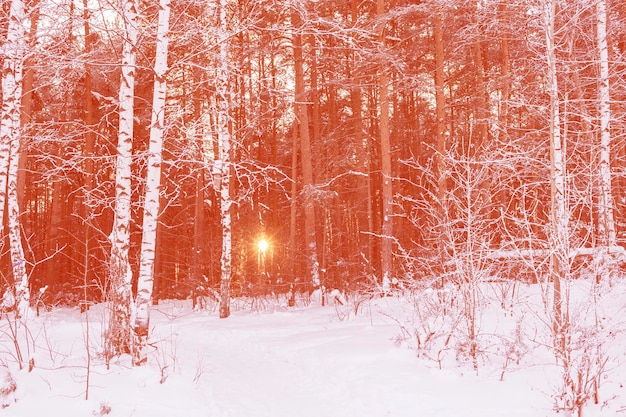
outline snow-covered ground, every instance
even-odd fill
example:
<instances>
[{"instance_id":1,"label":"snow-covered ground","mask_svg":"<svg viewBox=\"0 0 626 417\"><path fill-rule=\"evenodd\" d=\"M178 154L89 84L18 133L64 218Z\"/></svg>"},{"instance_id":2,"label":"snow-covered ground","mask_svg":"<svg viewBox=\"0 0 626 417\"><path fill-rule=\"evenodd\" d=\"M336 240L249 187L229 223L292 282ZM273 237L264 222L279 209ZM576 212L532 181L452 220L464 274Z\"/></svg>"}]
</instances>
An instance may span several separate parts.
<instances>
[{"instance_id":1,"label":"snow-covered ground","mask_svg":"<svg viewBox=\"0 0 626 417\"><path fill-rule=\"evenodd\" d=\"M506 315L497 305L485 305L479 317L482 349L477 372L471 362L459 357L457 347L441 350L434 342L428 351L417 352L409 329L423 329L428 319L436 329L437 318L424 313L415 314L406 299L391 297L364 301L356 317L351 306L329 305L321 308L317 303L289 308L267 301L263 305L239 301L231 318L220 320L213 311L191 311L191 301L165 301L154 307L152 314L151 352L147 366L131 367L129 357L117 358L108 370L99 354L105 305L94 305L86 315L75 309L57 309L29 319L28 330L34 342L21 347L22 355L35 358L33 371L17 369L9 322L3 317L0 329L0 361L8 365L17 384L14 402L0 411L0 416L19 417L51 416L78 417L106 415L114 417L295 417L403 417L549 417L559 415L553 409L553 394L558 390L559 368L541 343L541 314L533 311L522 290L510 295L516 303ZM615 328L614 337L606 347L611 356L601 387L600 404L586 407L584 417L626 416L624 351L626 339L620 329ZM540 324L525 327L523 350L505 361L489 358L506 357L507 341L515 341L515 324L521 320ZM613 317L603 318L613 323L623 323L617 315L624 313L624 291L608 299ZM86 351L87 319L89 323L89 350L91 354L87 401L87 356ZM496 329L508 329L501 332L512 337L492 337ZM443 336L437 343L444 347L446 340Z\"/></svg>"}]
</instances>

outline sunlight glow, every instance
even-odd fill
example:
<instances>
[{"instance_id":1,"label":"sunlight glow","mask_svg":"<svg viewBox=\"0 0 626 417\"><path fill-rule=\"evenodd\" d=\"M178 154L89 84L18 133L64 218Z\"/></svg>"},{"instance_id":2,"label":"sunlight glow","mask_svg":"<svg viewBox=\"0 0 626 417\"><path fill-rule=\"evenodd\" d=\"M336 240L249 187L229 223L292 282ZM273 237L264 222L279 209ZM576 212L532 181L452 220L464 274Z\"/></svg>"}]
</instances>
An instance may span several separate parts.
<instances>
[{"instance_id":1,"label":"sunlight glow","mask_svg":"<svg viewBox=\"0 0 626 417\"><path fill-rule=\"evenodd\" d=\"M265 239L260 239L257 244L258 246L259 251L263 253L266 252L269 246L269 244L267 240Z\"/></svg>"}]
</instances>

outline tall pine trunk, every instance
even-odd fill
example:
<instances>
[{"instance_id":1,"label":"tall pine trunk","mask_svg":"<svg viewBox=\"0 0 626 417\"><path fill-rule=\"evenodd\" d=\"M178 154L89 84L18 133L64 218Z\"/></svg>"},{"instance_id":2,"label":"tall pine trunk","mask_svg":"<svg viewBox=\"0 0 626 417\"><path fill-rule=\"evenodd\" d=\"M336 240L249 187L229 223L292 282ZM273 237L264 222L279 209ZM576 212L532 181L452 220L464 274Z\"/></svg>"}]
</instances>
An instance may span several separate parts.
<instances>
[{"instance_id":1,"label":"tall pine trunk","mask_svg":"<svg viewBox=\"0 0 626 417\"><path fill-rule=\"evenodd\" d=\"M147 176L145 192L139 276L137 285L136 310L134 329L136 338L135 355L135 363L139 365L147 361L146 347L149 328L149 318L154 279L154 271L157 227L160 204L161 170L164 129L165 105L167 84L166 80L169 36L169 19L170 9L169 0L160 0L159 5L155 63L154 68L154 87L147 168Z\"/></svg>"},{"instance_id":2,"label":"tall pine trunk","mask_svg":"<svg viewBox=\"0 0 626 417\"><path fill-rule=\"evenodd\" d=\"M506 143L509 137L508 133L511 122L509 115L509 106L511 85L510 74L509 41L510 36L509 29L509 19L507 6L507 2L501 1L498 6L498 21L501 26L500 49L499 59L500 61L500 95L498 104L498 125L496 130L500 143ZM507 205L508 193L505 189L498 191L499 197L499 204L504 207ZM498 246L502 238L501 233L494 233L494 243Z\"/></svg>"},{"instance_id":3,"label":"tall pine trunk","mask_svg":"<svg viewBox=\"0 0 626 417\"><path fill-rule=\"evenodd\" d=\"M435 173L437 204L436 214L439 222L444 223L449 221L448 216L448 204L447 200L448 186L448 177L446 164L447 142L448 135L444 83L445 83L444 60L443 26L443 12L435 12L433 19L434 58L435 64L434 76L435 98L436 128ZM452 243L447 238L445 232L438 232L436 237L438 249L441 256L445 258L447 252ZM446 274L443 272L438 284L442 286L445 285Z\"/></svg>"},{"instance_id":4,"label":"tall pine trunk","mask_svg":"<svg viewBox=\"0 0 626 417\"><path fill-rule=\"evenodd\" d=\"M440 211L441 220L445 214L447 185L445 161L446 145L446 121L444 83L444 57L443 38L442 17L438 14L433 15L433 27L435 70L434 76L436 115L436 157L437 187L437 194Z\"/></svg>"},{"instance_id":5,"label":"tall pine trunk","mask_svg":"<svg viewBox=\"0 0 626 417\"><path fill-rule=\"evenodd\" d=\"M389 102L389 86L390 82L387 63L383 63L380 67L379 77L378 79L379 85L378 89L379 97L380 140L382 185L382 228L381 232L382 236L381 247L381 273L382 289L384 292L389 291L392 271L392 246L393 220L392 205L393 201L391 160ZM377 0L377 15L380 20L385 13L385 0ZM385 41L385 30L383 22L379 30L379 42L384 45Z\"/></svg>"},{"instance_id":6,"label":"tall pine trunk","mask_svg":"<svg viewBox=\"0 0 626 417\"><path fill-rule=\"evenodd\" d=\"M298 273L296 266L297 238L297 218L298 170L298 133L296 128L296 124L294 124L292 132L292 147L291 170L291 182L290 195L291 199L290 204L290 224L289 247L289 267L292 275L291 277L292 285L295 281Z\"/></svg>"},{"instance_id":7,"label":"tall pine trunk","mask_svg":"<svg viewBox=\"0 0 626 417\"><path fill-rule=\"evenodd\" d=\"M472 12L471 21L475 28L476 33L474 35L476 38L472 40L471 51L473 63L473 78L475 91L473 99L473 131L470 137L470 142L467 147L466 151L468 155L473 156L477 155L486 144L489 134L489 95L488 84L485 67L485 58L483 52L483 42L487 42L481 39L479 16L481 5L479 0Z\"/></svg>"},{"instance_id":8,"label":"tall pine trunk","mask_svg":"<svg viewBox=\"0 0 626 417\"><path fill-rule=\"evenodd\" d=\"M502 140L506 140L508 136L506 133L509 123L509 106L511 83L510 79L509 48L509 40L510 36L508 27L509 21L507 3L503 1L498 4L498 17L499 21L502 26L501 30L500 59L500 75L501 83L500 92L499 111L498 116L499 130Z\"/></svg>"},{"instance_id":9,"label":"tall pine trunk","mask_svg":"<svg viewBox=\"0 0 626 417\"><path fill-rule=\"evenodd\" d=\"M315 222L315 209L313 200L310 195L314 186L308 111L305 85L302 35L298 32L302 23L298 10L292 8L291 14L294 31L292 37L294 60L295 89L294 107L299 126L300 146L302 173L302 188L304 215L305 254L311 282L314 287L320 286L319 263L317 253Z\"/></svg>"},{"instance_id":10,"label":"tall pine trunk","mask_svg":"<svg viewBox=\"0 0 626 417\"><path fill-rule=\"evenodd\" d=\"M22 89L23 93L21 103L21 122L22 128L32 120L34 96L34 92L33 88L36 74L36 69L32 62L32 57L26 57L24 63ZM30 51L35 48L39 39L37 35L40 16L40 0L32 0L28 6L30 11L29 15L30 25L27 41L27 47ZM20 153L19 164L19 171L17 187L18 187L18 203L20 208L24 209L26 206L26 185L27 177L24 173L27 167L28 153L24 148ZM25 233L30 234L31 230L26 230Z\"/></svg>"},{"instance_id":11,"label":"tall pine trunk","mask_svg":"<svg viewBox=\"0 0 626 417\"><path fill-rule=\"evenodd\" d=\"M365 144L368 139L364 132L363 109L363 101L362 88L359 81L358 73L356 70L351 74L350 103L353 115L353 119L354 143L359 145L363 155L360 159L360 164L359 169L363 174L358 178L359 183L358 187L366 197L367 204L366 213L367 223L358 228L366 230L365 234L367 241L367 250L366 254L367 258L367 274L371 276L374 272L373 264L374 254L374 233L371 192L371 179L369 174L371 162L367 151L370 144ZM358 14L359 0L350 0L351 19L350 21L353 26L358 23ZM356 47L350 53L350 59L355 62L358 54L358 48ZM363 234L360 229L357 234L359 241Z\"/></svg>"},{"instance_id":12,"label":"tall pine trunk","mask_svg":"<svg viewBox=\"0 0 626 417\"><path fill-rule=\"evenodd\" d=\"M132 273L128 256L130 240L131 196L131 172L134 112L134 90L136 70L136 51L138 12L138 4L136 0L124 0L123 5L124 38L122 54L122 69L119 93L119 120L117 154L115 182L115 208L113 229L110 238L111 242L110 273L110 319L106 339L106 350L107 360L114 356L131 352L133 339L131 325L131 295Z\"/></svg>"},{"instance_id":13,"label":"tall pine trunk","mask_svg":"<svg viewBox=\"0 0 626 417\"><path fill-rule=\"evenodd\" d=\"M95 109L93 103L92 90L92 67L89 63L93 50L94 36L91 31L90 18L90 12L88 6L88 0L83 0L83 19L84 41L84 52L87 58L85 61L84 92L85 107L84 112L84 122L86 126L85 141L85 145L83 151L83 156L85 159L84 193L83 197L82 214L84 224L83 228L84 256L83 275L85 288L83 295L86 301L86 294L87 284L91 282L94 275L91 263L92 246L91 239L92 241L90 220L93 214L89 200L95 187L94 151L96 142Z\"/></svg>"}]
</instances>

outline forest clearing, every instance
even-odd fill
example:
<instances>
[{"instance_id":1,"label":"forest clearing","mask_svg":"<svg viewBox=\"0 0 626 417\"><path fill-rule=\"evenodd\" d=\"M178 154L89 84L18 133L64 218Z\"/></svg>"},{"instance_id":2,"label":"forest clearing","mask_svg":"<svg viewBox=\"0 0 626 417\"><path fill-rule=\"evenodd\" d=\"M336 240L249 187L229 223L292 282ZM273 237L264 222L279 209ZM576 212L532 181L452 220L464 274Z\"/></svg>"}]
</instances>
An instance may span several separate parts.
<instances>
[{"instance_id":1,"label":"forest clearing","mask_svg":"<svg viewBox=\"0 0 626 417\"><path fill-rule=\"evenodd\" d=\"M563 369L552 353L552 332L546 322L548 315L539 284L520 284L503 292L503 283L481 284L476 333L477 357L472 358L467 347L470 342L461 294L450 289L439 294L431 289L378 298L347 296L343 304L332 300L323 308L317 299L297 298L296 306L288 307L285 297L233 300L233 314L228 321L217 318L217 304L209 302L205 311L192 310L190 301L164 301L154 308L147 366L134 367L130 354L116 358L107 366L103 354L103 333L108 315L105 305L99 303L86 312L67 308L53 309L29 320L28 328L18 327L21 354L33 359L35 367L18 371L8 318L0 323L0 351L18 386L8 405L0 414L12 417L47 415L79 416L150 417L181 415L192 417L221 416L237 417L324 416L359 417L401 416L450 417L499 417L503 416L546 417L568 415L566 401L590 396L582 415L586 417L619 416L626 412L626 369L624 300L626 287L622 282L596 299L592 283L580 280L571 286L571 307L574 339L569 355L572 377L581 377L578 394L563 388ZM448 299L448 311L443 314L434 299Z\"/></svg>"}]
</instances>

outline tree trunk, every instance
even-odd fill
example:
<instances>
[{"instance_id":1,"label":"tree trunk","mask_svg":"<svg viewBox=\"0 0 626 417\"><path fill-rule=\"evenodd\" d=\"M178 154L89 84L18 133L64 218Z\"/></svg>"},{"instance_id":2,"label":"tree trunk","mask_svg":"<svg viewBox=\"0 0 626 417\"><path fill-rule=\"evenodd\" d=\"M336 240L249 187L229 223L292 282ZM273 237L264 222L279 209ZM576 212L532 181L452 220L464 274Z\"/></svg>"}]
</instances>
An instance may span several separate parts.
<instances>
[{"instance_id":1,"label":"tree trunk","mask_svg":"<svg viewBox=\"0 0 626 417\"><path fill-rule=\"evenodd\" d=\"M218 5L219 11L219 59L217 71L216 89L218 105L217 118L217 132L220 149L219 169L220 187L220 214L222 230L221 272L220 291L220 301L219 314L220 318L227 318L230 314L230 285L232 269L232 241L231 210L232 200L230 191L231 173L231 138L229 130L230 104L228 54L228 39L225 0L220 0Z\"/></svg>"},{"instance_id":2,"label":"tree trunk","mask_svg":"<svg viewBox=\"0 0 626 417\"><path fill-rule=\"evenodd\" d=\"M434 78L435 91L436 135L435 172L437 202L438 204L436 212L439 222L448 222L448 205L447 201L448 183L446 162L447 146L447 136L448 138L444 83L445 78L444 69L444 50L443 39L442 16L436 12L433 18L433 26L435 69ZM446 232L438 232L435 237L440 254L445 257L449 246L453 244L446 237ZM442 274L438 284L442 286L445 285L445 274ZM453 115L449 117L452 119Z\"/></svg>"},{"instance_id":3,"label":"tree trunk","mask_svg":"<svg viewBox=\"0 0 626 417\"><path fill-rule=\"evenodd\" d=\"M137 0L125 0L123 4L123 20L125 28L125 39L122 52L122 70L119 94L119 124L115 184L115 205L114 222L111 237L110 277L111 287L109 296L111 305L109 326L106 338L106 349L107 361L114 356L131 352L133 339L131 325L131 295L132 273L128 256L130 240L131 194L131 172L133 133L134 109L134 94L136 63L136 55L135 50L137 38L138 10Z\"/></svg>"},{"instance_id":4,"label":"tree trunk","mask_svg":"<svg viewBox=\"0 0 626 417\"><path fill-rule=\"evenodd\" d=\"M433 18L434 41L435 51L435 72L434 76L435 92L436 118L436 130L437 134L436 153L437 193L441 219L443 219L446 205L445 200L447 189L446 169L445 164L446 142L446 122L444 80L444 61L443 32L441 16L438 13Z\"/></svg>"},{"instance_id":5,"label":"tree trunk","mask_svg":"<svg viewBox=\"0 0 626 417\"><path fill-rule=\"evenodd\" d=\"M305 255L310 276L310 281L314 287L320 286L319 265L317 257L315 222L315 212L314 203L311 195L314 186L308 112L307 108L304 75L302 45L302 36L298 32L302 23L299 12L293 7L291 14L294 31L292 37L294 60L295 84L294 106L299 125L301 159L302 163L302 189L304 212Z\"/></svg>"},{"instance_id":6,"label":"tree trunk","mask_svg":"<svg viewBox=\"0 0 626 417\"><path fill-rule=\"evenodd\" d=\"M500 134L504 134L502 140L506 140L506 133L509 122L508 116L509 112L510 89L511 85L510 77L509 52L509 37L510 37L508 25L509 20L507 6L507 2L501 2L498 7L499 22L503 26L502 29L500 53L500 78L501 80L500 91L499 112L498 117Z\"/></svg>"},{"instance_id":7,"label":"tree trunk","mask_svg":"<svg viewBox=\"0 0 626 417\"><path fill-rule=\"evenodd\" d=\"M0 231L4 224L4 208L7 207L10 244L10 251L16 299L17 313L24 318L27 312L30 297L25 259L21 239L21 229L19 218L18 189L17 185L21 135L21 103L23 87L23 61L25 52L24 3L20 0L13 0L10 7L9 20L7 31L7 36L4 46L4 60L2 72L2 107L0 113Z\"/></svg>"},{"instance_id":8,"label":"tree trunk","mask_svg":"<svg viewBox=\"0 0 626 417\"><path fill-rule=\"evenodd\" d=\"M365 196L367 202L366 213L367 224L362 226L367 227L366 231L367 247L367 258L368 262L367 271L368 275L372 275L373 244L372 242L373 238L372 212L371 214L372 205L369 201L369 162L367 150L367 145L364 146L365 138L363 132L362 99L361 88L357 84L355 77L352 75L353 85L350 90L350 103L353 114L353 128L354 142L357 147L356 149L361 149L358 167L360 174L357 180L357 186L359 194ZM362 237L362 231L360 226L356 229L355 239L358 248L357 253L361 250L358 243ZM358 219L360 215L353 213Z\"/></svg>"},{"instance_id":9,"label":"tree trunk","mask_svg":"<svg viewBox=\"0 0 626 417\"><path fill-rule=\"evenodd\" d=\"M36 71L31 62L31 59L27 58L24 66L23 87L23 91L21 113L21 122L22 128L32 120L33 88ZM26 205L26 185L27 179L26 170L28 158L28 153L23 149L20 153L18 183L18 205L23 209ZM33 0L29 6L30 12L30 28L28 36L28 48L34 49L38 38L37 32L40 14L40 0ZM29 234L29 229L25 234Z\"/></svg>"},{"instance_id":10,"label":"tree trunk","mask_svg":"<svg viewBox=\"0 0 626 417\"><path fill-rule=\"evenodd\" d=\"M151 305L154 279L154 267L157 225L160 205L161 172L164 126L166 90L167 84L166 80L169 36L169 19L170 9L169 0L160 0L159 5L155 63L154 70L154 88L147 169L147 180L146 180L139 276L137 285L136 314L134 329L136 337L135 358L135 363L139 365L147 361L146 348L149 328L149 309Z\"/></svg>"},{"instance_id":11,"label":"tree trunk","mask_svg":"<svg viewBox=\"0 0 626 417\"><path fill-rule=\"evenodd\" d=\"M613 202L611 180L611 169L610 165L611 143L610 121L611 117L610 100L609 65L607 34L607 16L605 0L597 0L596 6L597 24L597 36L600 72L599 87L599 97L600 139L600 181L601 189L599 199L599 227L600 239L603 246L612 247L617 244L615 225L613 214Z\"/></svg>"},{"instance_id":12,"label":"tree trunk","mask_svg":"<svg viewBox=\"0 0 626 417\"><path fill-rule=\"evenodd\" d=\"M365 141L369 141L364 133L363 106L362 88L359 82L358 74L354 72L351 75L350 104L353 115L353 120L354 142L361 151L360 165L359 167L363 175L359 176L358 183L358 187L365 197L367 202L366 212L367 220L365 227L367 243L367 265L366 270L369 277L373 274L373 266L374 232L372 208L373 208L370 189L370 171L369 144L365 144ZM358 0L351 0L350 4L351 10L351 23L353 26L358 24ZM358 227L356 231L356 237L357 243L361 238L362 234L362 227ZM355 57L358 51L356 49L351 52L350 57L352 61L356 61Z\"/></svg>"},{"instance_id":13,"label":"tree trunk","mask_svg":"<svg viewBox=\"0 0 626 417\"><path fill-rule=\"evenodd\" d=\"M508 27L509 21L507 6L506 2L499 2L498 9L498 20L501 26L500 51L500 95L498 103L498 125L496 131L497 137L501 143L506 143L509 139L508 130L511 123L509 116L509 106L511 85L510 74L509 40L510 36ZM501 188L497 193L498 197L498 202L501 207L507 207L510 195L505 186ZM502 233L497 232L493 234L493 242L496 247L500 246L502 239ZM497 212L493 215L500 216Z\"/></svg>"},{"instance_id":14,"label":"tree trunk","mask_svg":"<svg viewBox=\"0 0 626 417\"><path fill-rule=\"evenodd\" d=\"M379 114L380 124L379 126L380 132L382 188L382 209L383 213L382 220L381 263L381 274L382 290L385 292L389 291L392 271L392 248L393 218L392 205L393 201L392 184L391 158L390 137L389 102L389 75L386 63L382 63L379 71L379 102L380 110ZM385 13L385 0L377 0L377 15L380 19ZM379 30L379 42L384 45L385 41L385 29L383 23Z\"/></svg>"},{"instance_id":15,"label":"tree trunk","mask_svg":"<svg viewBox=\"0 0 626 417\"><path fill-rule=\"evenodd\" d=\"M292 150L291 173L291 187L290 194L291 198L290 203L290 223L289 258L289 266L292 276L292 284L295 283L298 271L296 269L297 235L297 196L298 186L297 188L298 176L297 166L298 164L298 144L297 123L294 122L292 132Z\"/></svg>"},{"instance_id":16,"label":"tree trunk","mask_svg":"<svg viewBox=\"0 0 626 417\"><path fill-rule=\"evenodd\" d=\"M0 228L4 226L4 214L7 197L7 186L11 148L11 144L14 138L19 138L20 132L23 66L24 40L25 33L22 23L24 19L24 3L20 0L12 0L9 10L9 20L6 39L3 46L4 58L2 72L2 95L0 119Z\"/></svg>"},{"instance_id":17,"label":"tree trunk","mask_svg":"<svg viewBox=\"0 0 626 417\"><path fill-rule=\"evenodd\" d=\"M474 11L473 9L472 23L474 27L476 39L472 41L472 51L474 78L474 100L473 105L474 125L473 134L470 138L470 142L467 149L468 155L477 155L486 144L489 132L489 113L488 109L489 103L489 96L488 85L485 73L485 59L483 55L483 45L480 38L480 26L477 15L479 12L480 4L476 4Z\"/></svg>"},{"instance_id":18,"label":"tree trunk","mask_svg":"<svg viewBox=\"0 0 626 417\"><path fill-rule=\"evenodd\" d=\"M84 183L85 189L83 200L82 214L84 223L83 228L84 249L85 253L84 260L84 278L85 292L88 283L92 282L93 276L93 269L91 266L91 256L92 252L91 237L91 222L92 210L89 201L92 191L95 186L94 153L96 140L94 120L95 120L95 111L93 103L91 66L89 63L89 59L93 50L93 35L91 34L90 15L88 4L88 0L83 0L83 21L84 33L85 55L88 57L85 61L85 89L84 98L85 102L84 121L86 126L85 141L85 145L83 153L85 160L85 172Z\"/></svg>"},{"instance_id":19,"label":"tree trunk","mask_svg":"<svg viewBox=\"0 0 626 417\"><path fill-rule=\"evenodd\" d=\"M44 264L45 268L45 275L42 281L42 285L46 285L53 284L57 275L64 272L67 264L66 259L68 240L66 219L66 213L68 197L68 188L66 178L53 178L49 186L52 190L49 205L49 214L50 212L48 233L46 237L46 257L50 259ZM60 136L63 136L66 131L65 127L60 127ZM61 123L67 122L62 116Z\"/></svg>"},{"instance_id":20,"label":"tree trunk","mask_svg":"<svg viewBox=\"0 0 626 417\"><path fill-rule=\"evenodd\" d=\"M20 210L18 201L19 195L17 184L18 180L20 145L21 136L18 129L15 136L11 140L11 154L8 173L7 201L9 233L11 260L12 264L16 298L16 305L19 316L25 318L30 304L30 297L29 282L26 267L26 261L22 243L20 215Z\"/></svg>"},{"instance_id":21,"label":"tree trunk","mask_svg":"<svg viewBox=\"0 0 626 417\"><path fill-rule=\"evenodd\" d=\"M568 233L568 214L566 210L565 184L566 172L564 151L562 142L560 122L559 95L556 60L555 33L555 20L556 0L546 0L544 14L545 20L547 76L547 85L549 97L549 125L550 155L551 215L551 278L554 286L553 321L555 344L558 354L562 354L566 347L566 336L568 325L568 318L563 306L562 282L569 277L568 252L569 248Z\"/></svg>"},{"instance_id":22,"label":"tree trunk","mask_svg":"<svg viewBox=\"0 0 626 417\"><path fill-rule=\"evenodd\" d=\"M204 282L203 279L202 267L204 260L204 244L205 238L204 221L204 206L205 202L204 195L204 171L201 166L197 175L196 182L194 202L194 217L193 248L191 271L192 285L197 286Z\"/></svg>"},{"instance_id":23,"label":"tree trunk","mask_svg":"<svg viewBox=\"0 0 626 417\"><path fill-rule=\"evenodd\" d=\"M318 56L318 48L316 44L316 37L311 35L310 40L311 49L310 56L311 63L310 68L310 81L311 91L310 98L312 105L312 144L319 144L321 140L321 127L322 123L321 116L320 91L318 82L320 77L317 54ZM332 118L332 109L330 109L331 115L328 116ZM330 95L328 99L330 107ZM332 122L331 120L331 126L335 126Z\"/></svg>"}]
</instances>

